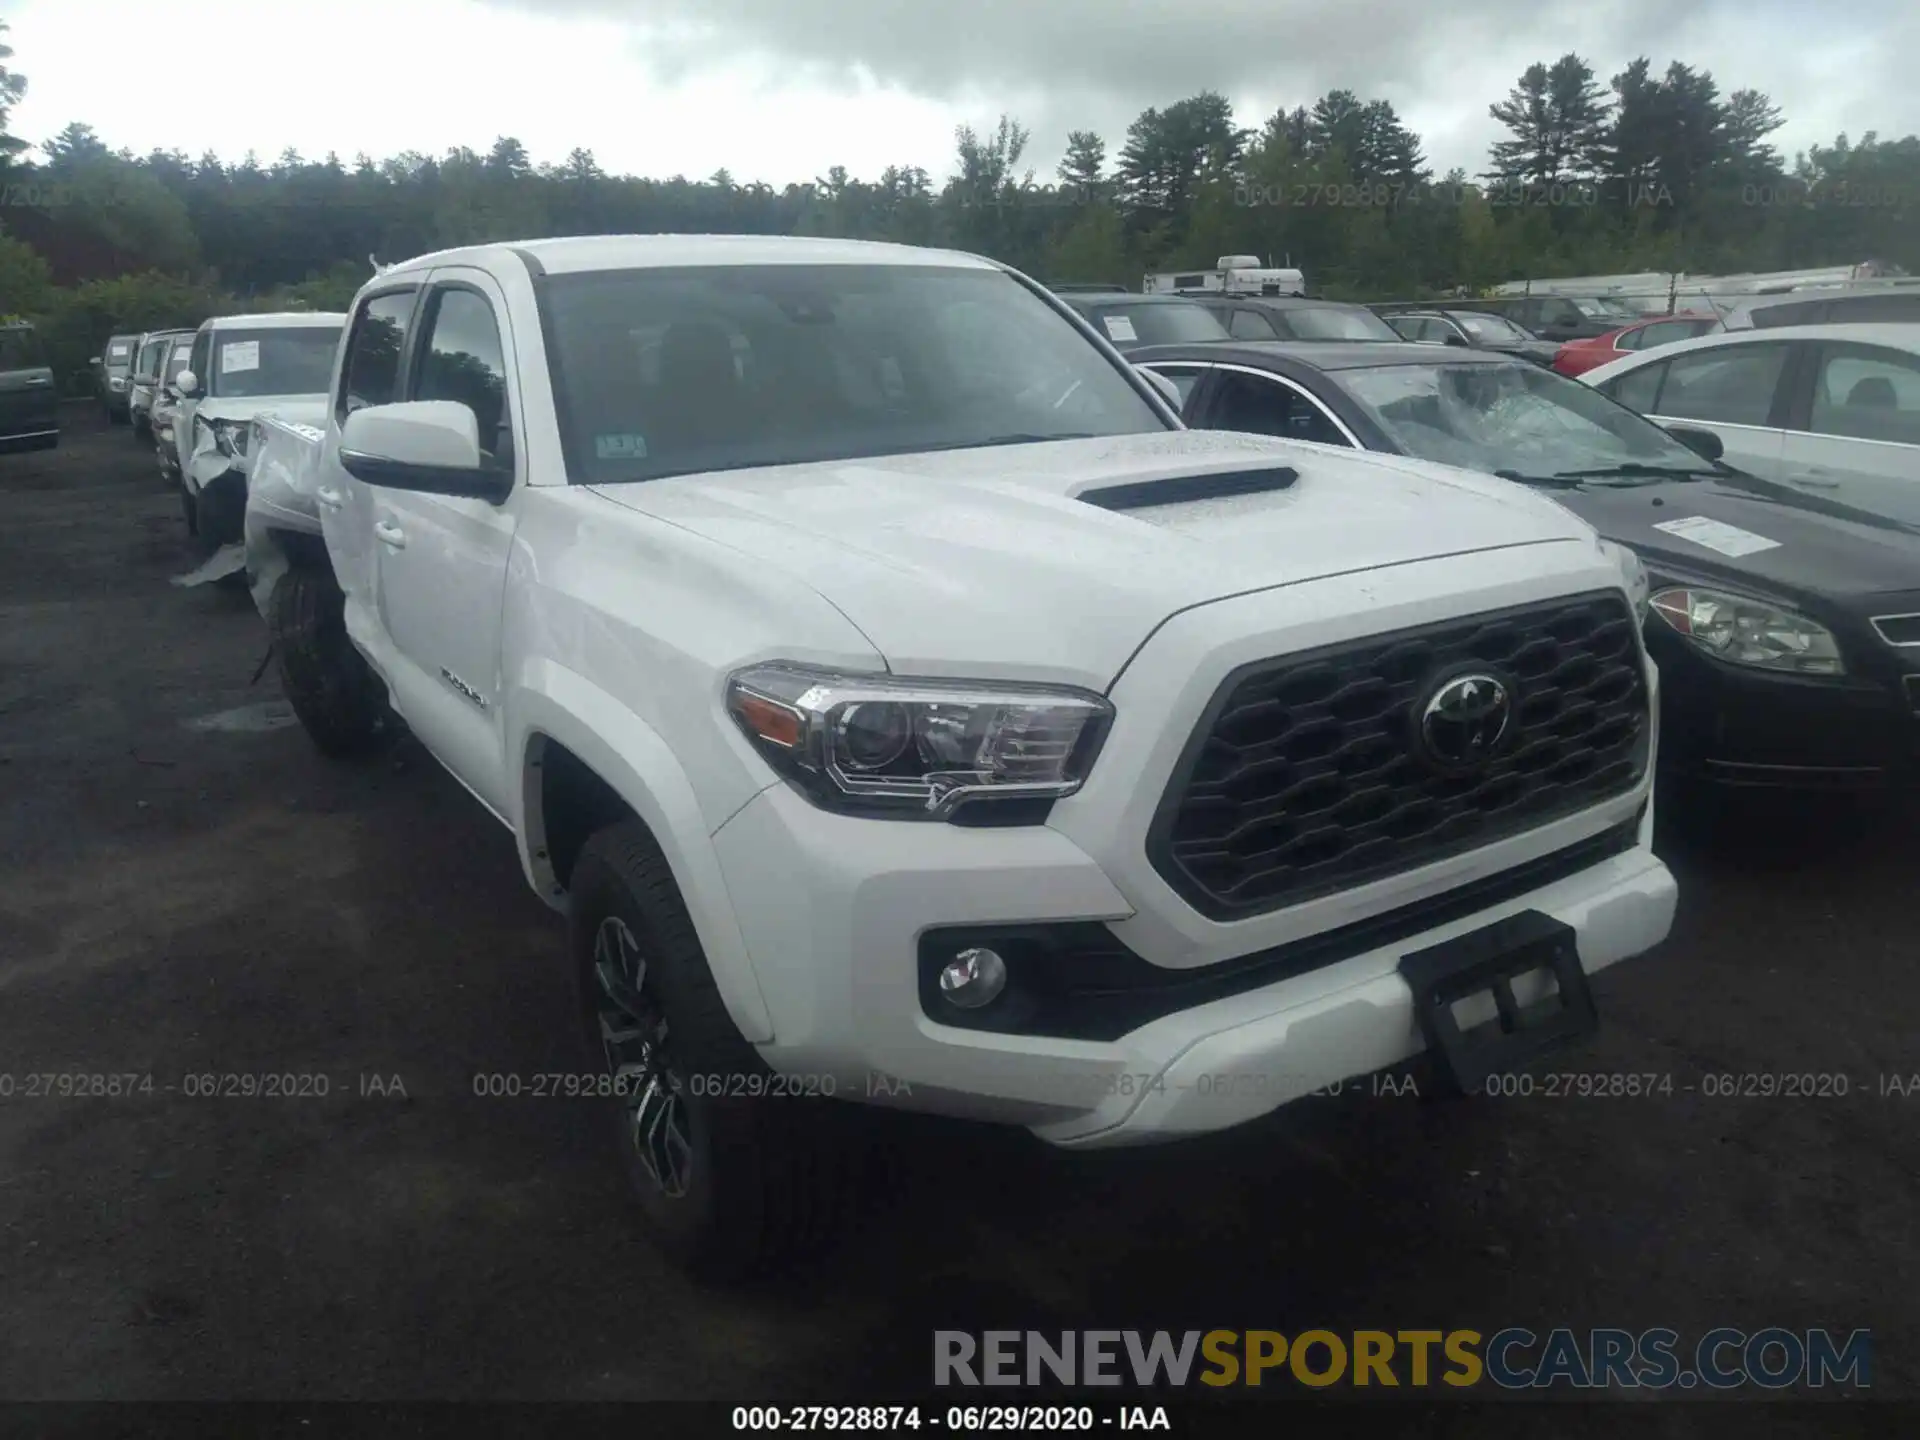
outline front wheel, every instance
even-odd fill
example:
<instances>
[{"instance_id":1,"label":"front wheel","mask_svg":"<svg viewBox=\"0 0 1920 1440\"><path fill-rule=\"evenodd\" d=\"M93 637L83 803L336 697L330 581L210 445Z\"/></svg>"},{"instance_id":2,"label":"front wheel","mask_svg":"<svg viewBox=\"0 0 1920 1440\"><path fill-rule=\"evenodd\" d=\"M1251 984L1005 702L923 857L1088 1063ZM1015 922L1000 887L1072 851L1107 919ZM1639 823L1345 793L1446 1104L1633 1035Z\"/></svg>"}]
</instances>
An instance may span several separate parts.
<instances>
[{"instance_id":1,"label":"front wheel","mask_svg":"<svg viewBox=\"0 0 1920 1440\"><path fill-rule=\"evenodd\" d=\"M383 687L347 635L344 620L344 597L332 575L308 568L292 568L276 583L268 604L270 636L284 694L315 747L325 756L343 758L366 753L379 746L392 732Z\"/></svg>"},{"instance_id":2,"label":"front wheel","mask_svg":"<svg viewBox=\"0 0 1920 1440\"><path fill-rule=\"evenodd\" d=\"M705 1279L730 1279L764 1271L829 1244L855 1205L862 1149L856 1108L821 1099L774 1096L771 1072L733 1026L667 862L643 824L629 820L601 831L587 842L571 875L570 940L588 1042L611 1077L608 1120L647 1230L678 1263Z\"/></svg>"}]
</instances>

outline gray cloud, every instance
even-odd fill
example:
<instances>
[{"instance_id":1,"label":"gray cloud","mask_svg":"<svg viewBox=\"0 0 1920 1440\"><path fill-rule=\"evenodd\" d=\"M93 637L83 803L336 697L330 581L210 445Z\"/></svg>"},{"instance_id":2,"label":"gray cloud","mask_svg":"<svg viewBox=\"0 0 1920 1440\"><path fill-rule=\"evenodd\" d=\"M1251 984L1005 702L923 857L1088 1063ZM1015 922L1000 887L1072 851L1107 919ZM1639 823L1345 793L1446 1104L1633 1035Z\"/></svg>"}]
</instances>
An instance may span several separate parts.
<instances>
[{"instance_id":1,"label":"gray cloud","mask_svg":"<svg viewBox=\"0 0 1920 1440\"><path fill-rule=\"evenodd\" d=\"M1843 12L1802 0L1613 0L1600 6L1578 0L1291 0L973 0L958 5L931 0L484 0L551 16L622 20L636 27L631 48L664 80L741 59L769 62L799 83L852 89L859 74L985 118L1004 108L1034 130L1034 162L1050 166L1069 128L1097 128L1115 144L1138 111L1210 88L1230 95L1247 124L1341 86L1393 102L1423 136L1436 164L1478 167L1497 126L1485 114L1528 63L1575 50L1591 59L1602 81L1634 56L1646 53L1659 69L1674 57L1713 71L1723 90L1762 88L1786 109L1791 128L1781 139L1789 150L1844 128L1902 134L1920 128L1920 106L1908 73L1920 45L1920 7L1909 0L1862 0Z\"/></svg>"}]
</instances>

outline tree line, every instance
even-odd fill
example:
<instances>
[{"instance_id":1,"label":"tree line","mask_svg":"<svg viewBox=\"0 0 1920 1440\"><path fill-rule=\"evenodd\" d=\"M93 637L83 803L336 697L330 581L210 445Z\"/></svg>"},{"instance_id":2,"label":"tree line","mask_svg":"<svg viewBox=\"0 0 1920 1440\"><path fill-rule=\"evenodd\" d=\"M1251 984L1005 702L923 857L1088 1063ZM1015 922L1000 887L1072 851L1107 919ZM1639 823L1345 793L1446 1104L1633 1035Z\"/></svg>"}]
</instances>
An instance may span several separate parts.
<instances>
[{"instance_id":1,"label":"tree line","mask_svg":"<svg viewBox=\"0 0 1920 1440\"><path fill-rule=\"evenodd\" d=\"M0 36L0 311L36 316L64 367L80 366L108 331L186 324L228 309L342 308L369 272L368 257L392 260L464 243L567 233L728 232L841 236L947 246L987 254L1047 281L1137 284L1146 271L1209 265L1222 253L1250 253L1305 269L1314 292L1346 298L1424 298L1523 277L1650 270L1719 273L1882 260L1920 270L1920 136L1840 138L1786 161L1768 141L1784 120L1767 95L1739 88L1723 95L1711 73L1676 61L1660 74L1640 58L1604 83L1578 54L1530 66L1489 112L1504 128L1481 173L1434 173L1419 138L1388 103L1342 88L1245 128L1224 96L1209 92L1141 112L1116 149L1094 131L1071 131L1055 174L1041 178L1028 161L1032 135L1011 116L984 132L961 126L949 175L901 164L865 180L837 165L806 184L739 183L726 169L700 180L608 175L588 148L539 164L510 136L481 151L313 159L288 151L270 161L111 149L81 122L32 147L7 132L7 111L25 89Z\"/></svg>"}]
</instances>

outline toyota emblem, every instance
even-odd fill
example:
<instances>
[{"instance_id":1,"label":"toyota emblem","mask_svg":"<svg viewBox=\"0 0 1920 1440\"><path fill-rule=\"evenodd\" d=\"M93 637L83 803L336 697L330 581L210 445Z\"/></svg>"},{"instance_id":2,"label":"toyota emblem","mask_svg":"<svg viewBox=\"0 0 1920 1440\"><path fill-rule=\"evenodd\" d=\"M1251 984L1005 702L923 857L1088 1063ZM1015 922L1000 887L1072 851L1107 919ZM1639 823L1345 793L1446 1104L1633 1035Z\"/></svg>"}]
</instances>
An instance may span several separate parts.
<instances>
[{"instance_id":1,"label":"toyota emblem","mask_svg":"<svg viewBox=\"0 0 1920 1440\"><path fill-rule=\"evenodd\" d=\"M1506 735L1511 720L1512 704L1508 686L1495 676L1483 672L1453 676L1434 689L1419 712L1418 722L1420 743L1430 760L1447 769L1473 768L1491 758Z\"/></svg>"}]
</instances>

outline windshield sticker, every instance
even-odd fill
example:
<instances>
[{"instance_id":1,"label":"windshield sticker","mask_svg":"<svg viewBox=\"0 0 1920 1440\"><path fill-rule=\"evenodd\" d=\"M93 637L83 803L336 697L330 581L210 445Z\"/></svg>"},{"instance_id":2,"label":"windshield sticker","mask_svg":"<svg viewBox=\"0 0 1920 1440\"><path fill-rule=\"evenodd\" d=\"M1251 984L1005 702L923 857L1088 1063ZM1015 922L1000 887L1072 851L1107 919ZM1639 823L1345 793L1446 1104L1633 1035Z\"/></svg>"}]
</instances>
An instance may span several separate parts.
<instances>
[{"instance_id":1,"label":"windshield sticker","mask_svg":"<svg viewBox=\"0 0 1920 1440\"><path fill-rule=\"evenodd\" d=\"M645 458L649 452L643 436L636 434L596 434L595 441L595 451L597 459L636 459Z\"/></svg>"},{"instance_id":2,"label":"windshield sticker","mask_svg":"<svg viewBox=\"0 0 1920 1440\"><path fill-rule=\"evenodd\" d=\"M1746 530L1704 517L1688 517L1656 524L1651 527L1730 557L1740 557L1779 547L1780 543Z\"/></svg>"},{"instance_id":3,"label":"windshield sticker","mask_svg":"<svg viewBox=\"0 0 1920 1440\"><path fill-rule=\"evenodd\" d=\"M1112 315L1102 318L1109 340L1116 342L1133 342L1138 338L1130 318L1124 315Z\"/></svg>"},{"instance_id":4,"label":"windshield sticker","mask_svg":"<svg viewBox=\"0 0 1920 1440\"><path fill-rule=\"evenodd\" d=\"M224 343L220 351L220 368L223 375L259 370L259 341Z\"/></svg>"}]
</instances>

